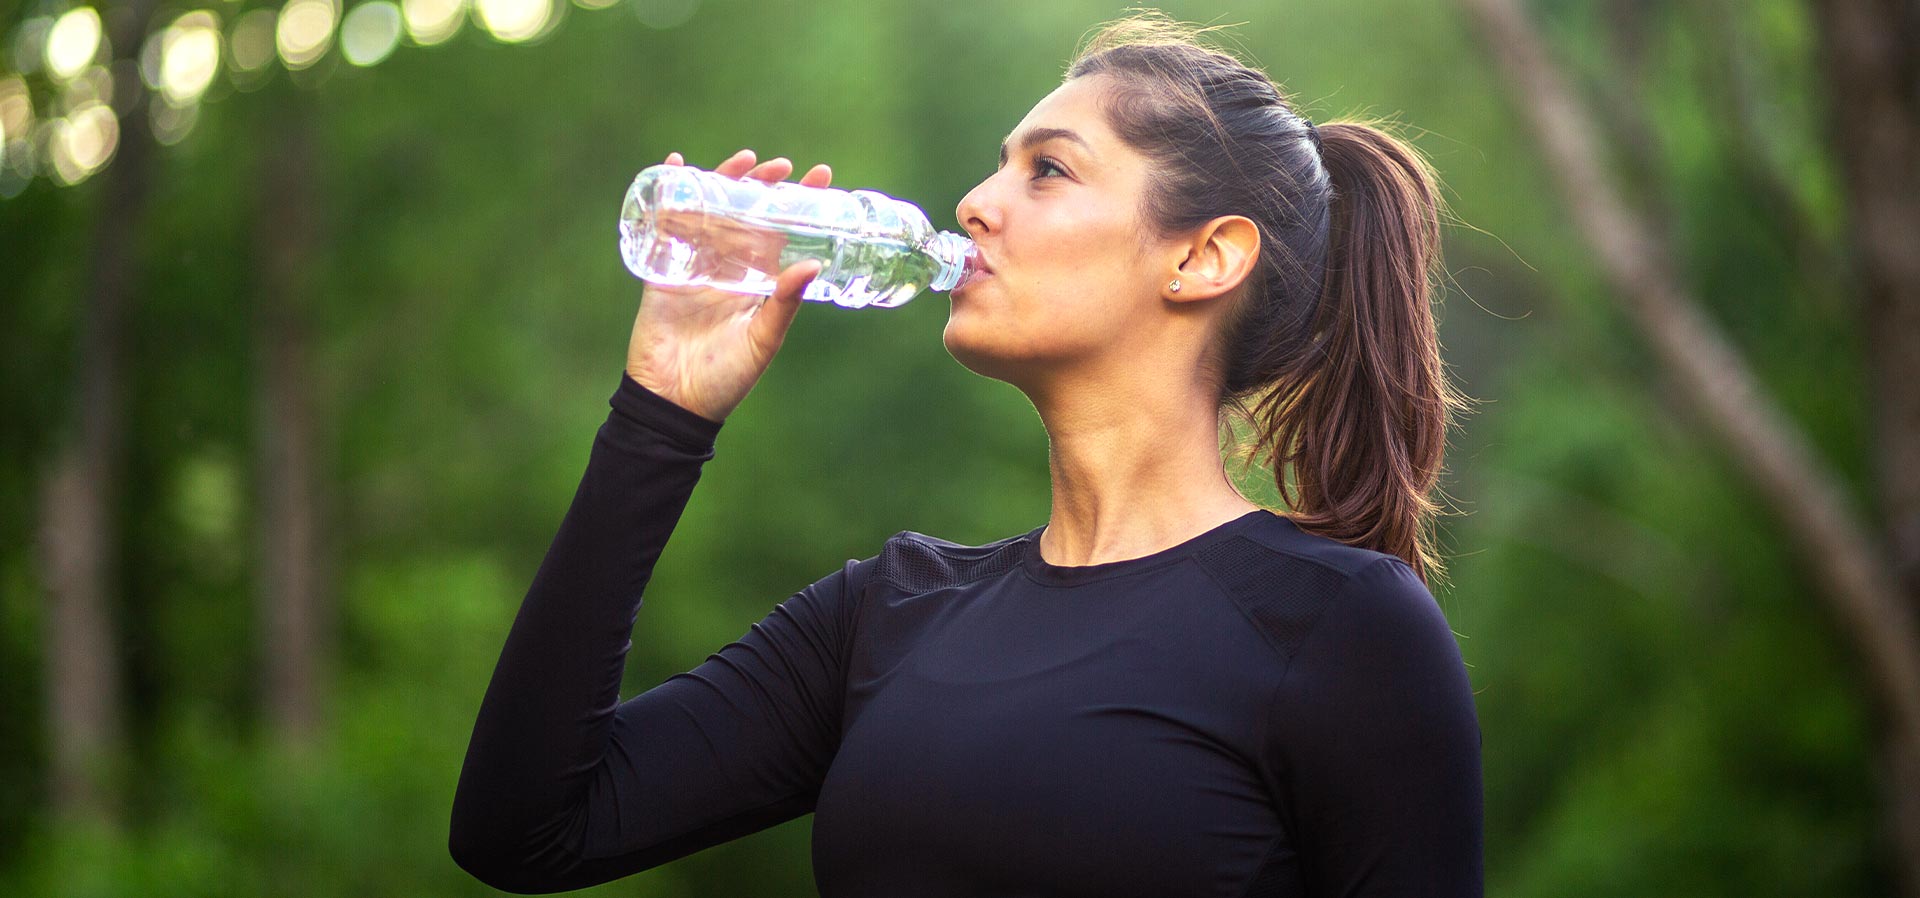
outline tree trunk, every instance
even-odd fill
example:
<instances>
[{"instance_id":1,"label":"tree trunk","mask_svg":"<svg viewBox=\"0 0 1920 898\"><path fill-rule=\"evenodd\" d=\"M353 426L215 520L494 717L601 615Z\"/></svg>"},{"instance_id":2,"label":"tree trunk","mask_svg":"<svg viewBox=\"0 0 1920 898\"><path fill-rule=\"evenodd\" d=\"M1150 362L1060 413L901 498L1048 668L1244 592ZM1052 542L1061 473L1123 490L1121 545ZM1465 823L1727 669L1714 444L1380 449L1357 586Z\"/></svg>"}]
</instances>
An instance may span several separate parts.
<instances>
[{"instance_id":1,"label":"tree trunk","mask_svg":"<svg viewBox=\"0 0 1920 898\"><path fill-rule=\"evenodd\" d=\"M312 96L293 90L271 110L271 134L257 185L259 283L254 302L254 395L260 564L259 599L266 695L262 696L269 730L281 744L298 747L310 743L323 726L331 633L320 482L318 406L311 365L312 250L319 236L318 191L314 190Z\"/></svg>"},{"instance_id":2,"label":"tree trunk","mask_svg":"<svg viewBox=\"0 0 1920 898\"><path fill-rule=\"evenodd\" d=\"M1839 629L1861 660L1863 680L1877 707L1891 859L1906 895L1920 898L1920 634L1913 602L1894 563L1883 554L1877 535L1851 507L1846 486L1761 386L1743 357L1687 291L1653 229L1627 206L1601 164L1601 140L1592 120L1516 0L1461 0L1505 74L1574 219L1597 256L1614 297L1652 347L1662 367L1779 517ZM1912 450L1920 383L1910 369L1905 381L1883 385L1881 461L1897 483L1888 484L1889 512L1904 522L1915 512L1913 478L1920 478ZM1884 242L1863 247L1864 254L1892 267L1911 298L1919 234L1881 204L1855 210L1865 237ZM1880 340L1905 346L1908 367L1919 357L1920 326L1908 310L1878 310L1869 316ZM1837 30L1854 38L1899 44L1901 32L1849 20ZM1877 7L1891 14L1894 0L1834 0L1821 13L1833 19L1842 7ZM1893 113L1882 102L1860 126L1879 132ZM1888 448L1887 431L1902 431L1908 441ZM1915 168L1910 155L1901 170L1910 185ZM1875 165L1894 165L1890 155L1873 156ZM1898 176L1880 189L1899 191Z\"/></svg>"},{"instance_id":3,"label":"tree trunk","mask_svg":"<svg viewBox=\"0 0 1920 898\"><path fill-rule=\"evenodd\" d=\"M1920 54L1920 7L1891 0L1824 0L1815 4L1829 113L1828 142L1840 160L1849 207L1850 236L1865 290L1867 343L1872 365L1880 497L1896 564L1915 607L1920 608L1920 95Z\"/></svg>"},{"instance_id":4,"label":"tree trunk","mask_svg":"<svg viewBox=\"0 0 1920 898\"><path fill-rule=\"evenodd\" d=\"M1849 238L1865 295L1864 323L1870 366L1878 493L1895 567L1910 608L1920 609L1920 53L1920 6L1898 0L1823 0L1813 3L1828 103L1828 143L1840 160L1848 206ZM1920 896L1920 733L1897 734L1882 748L1886 782L1893 796L1894 845L1905 895Z\"/></svg>"},{"instance_id":5,"label":"tree trunk","mask_svg":"<svg viewBox=\"0 0 1920 898\"><path fill-rule=\"evenodd\" d=\"M125 433L123 404L128 312L139 281L138 235L149 196L155 147L140 103L135 102L120 123L116 155L95 186L100 190L91 239L93 264L81 311L73 397L74 431L56 451L41 487L38 550L47 603L45 619L45 693L48 713L49 799L54 817L112 823L118 814L126 748L118 641L113 623ZM137 0L108 22L113 47L136 47L154 2Z\"/></svg>"}]
</instances>

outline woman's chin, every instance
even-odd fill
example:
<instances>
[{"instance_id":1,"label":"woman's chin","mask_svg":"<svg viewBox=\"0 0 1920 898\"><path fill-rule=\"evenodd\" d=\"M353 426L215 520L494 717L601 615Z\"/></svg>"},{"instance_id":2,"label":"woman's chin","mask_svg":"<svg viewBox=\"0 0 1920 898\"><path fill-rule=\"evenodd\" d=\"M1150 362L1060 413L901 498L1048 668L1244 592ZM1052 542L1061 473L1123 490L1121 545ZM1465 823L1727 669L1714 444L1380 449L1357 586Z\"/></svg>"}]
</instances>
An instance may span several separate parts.
<instances>
[{"instance_id":1,"label":"woman's chin","mask_svg":"<svg viewBox=\"0 0 1920 898\"><path fill-rule=\"evenodd\" d=\"M950 315L947 325L943 332L943 344L950 355L968 369L984 376L994 376L990 373L995 364L994 355L975 338L974 327L966 320L975 317L969 313L956 308Z\"/></svg>"}]
</instances>

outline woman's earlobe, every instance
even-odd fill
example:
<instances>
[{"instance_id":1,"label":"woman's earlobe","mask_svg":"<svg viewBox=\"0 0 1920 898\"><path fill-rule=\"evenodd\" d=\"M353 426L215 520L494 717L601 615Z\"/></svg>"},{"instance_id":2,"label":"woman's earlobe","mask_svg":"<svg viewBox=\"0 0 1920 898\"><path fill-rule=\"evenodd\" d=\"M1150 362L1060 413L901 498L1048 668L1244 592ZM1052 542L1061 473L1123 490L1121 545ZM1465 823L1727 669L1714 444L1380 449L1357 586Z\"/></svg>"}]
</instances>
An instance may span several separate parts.
<instances>
[{"instance_id":1,"label":"woman's earlobe","mask_svg":"<svg viewBox=\"0 0 1920 898\"><path fill-rule=\"evenodd\" d=\"M1181 272L1164 283L1161 294L1163 300L1184 304L1192 304L1212 298L1223 292L1204 270L1199 272Z\"/></svg>"}]
</instances>

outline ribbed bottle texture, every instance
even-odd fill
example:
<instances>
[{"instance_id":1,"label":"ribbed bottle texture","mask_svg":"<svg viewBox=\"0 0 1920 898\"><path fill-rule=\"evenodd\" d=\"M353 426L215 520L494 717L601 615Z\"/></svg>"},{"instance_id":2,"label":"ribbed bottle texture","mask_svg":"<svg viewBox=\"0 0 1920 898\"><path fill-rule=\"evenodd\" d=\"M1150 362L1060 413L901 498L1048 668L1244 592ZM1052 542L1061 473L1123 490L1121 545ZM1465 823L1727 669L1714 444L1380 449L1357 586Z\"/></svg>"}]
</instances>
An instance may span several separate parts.
<instances>
[{"instance_id":1,"label":"ribbed bottle texture","mask_svg":"<svg viewBox=\"0 0 1920 898\"><path fill-rule=\"evenodd\" d=\"M919 207L872 190L843 190L728 176L684 165L660 164L641 170L628 190L619 217L620 252L629 271L650 282L670 286L704 286L744 293L771 295L779 271L804 259L817 259L824 265L802 296L851 308L899 306L925 290L950 290L975 262L973 244L965 235L935 230Z\"/></svg>"}]
</instances>

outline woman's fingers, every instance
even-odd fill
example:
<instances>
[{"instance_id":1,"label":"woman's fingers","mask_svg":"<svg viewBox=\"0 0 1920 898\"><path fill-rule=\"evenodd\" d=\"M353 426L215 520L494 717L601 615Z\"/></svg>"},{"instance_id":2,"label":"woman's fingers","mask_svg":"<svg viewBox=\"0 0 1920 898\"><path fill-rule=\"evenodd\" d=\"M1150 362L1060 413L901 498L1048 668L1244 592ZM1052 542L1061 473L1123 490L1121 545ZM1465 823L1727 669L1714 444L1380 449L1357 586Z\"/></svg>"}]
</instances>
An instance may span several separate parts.
<instances>
[{"instance_id":1,"label":"woman's fingers","mask_svg":"<svg viewBox=\"0 0 1920 898\"><path fill-rule=\"evenodd\" d=\"M731 177L752 177L767 181L778 181L789 177L794 170L793 163L787 157L777 157L759 163L753 150L744 148L714 167L715 172ZM804 186L817 187L827 187L831 184L832 172L831 167L823 163L814 165L798 182ZM679 165L685 164L682 155L677 151L669 154L665 164Z\"/></svg>"},{"instance_id":2,"label":"woman's fingers","mask_svg":"<svg viewBox=\"0 0 1920 898\"><path fill-rule=\"evenodd\" d=\"M785 337L803 301L802 296L807 286L822 270L822 262L810 259L800 261L784 269L777 277L774 292L759 307L748 323L749 337L769 355L777 351L784 342Z\"/></svg>"},{"instance_id":3,"label":"woman's fingers","mask_svg":"<svg viewBox=\"0 0 1920 898\"><path fill-rule=\"evenodd\" d=\"M752 149L742 149L712 169L717 173L730 177L741 177L754 167L756 157Z\"/></svg>"},{"instance_id":4,"label":"woman's fingers","mask_svg":"<svg viewBox=\"0 0 1920 898\"><path fill-rule=\"evenodd\" d=\"M783 180L791 173L793 166L791 161L784 157L776 157L756 166L748 172L748 176L771 182Z\"/></svg>"}]
</instances>

